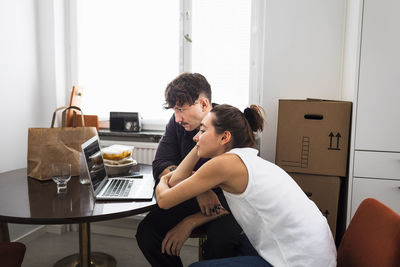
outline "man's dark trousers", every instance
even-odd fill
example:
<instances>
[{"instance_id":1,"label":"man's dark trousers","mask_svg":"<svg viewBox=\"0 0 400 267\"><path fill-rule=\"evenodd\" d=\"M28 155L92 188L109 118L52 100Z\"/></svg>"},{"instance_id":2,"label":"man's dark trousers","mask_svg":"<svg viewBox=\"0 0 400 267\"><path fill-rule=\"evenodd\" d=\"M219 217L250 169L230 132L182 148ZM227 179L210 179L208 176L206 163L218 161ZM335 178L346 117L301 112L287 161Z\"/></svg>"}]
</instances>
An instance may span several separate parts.
<instances>
[{"instance_id":1,"label":"man's dark trousers","mask_svg":"<svg viewBox=\"0 0 400 267\"><path fill-rule=\"evenodd\" d=\"M188 216L200 211L196 197L170 209L164 210L157 207L151 210L147 216L142 220L137 229L136 238L139 246L149 263L154 267L183 266L180 257L161 253L161 245L164 238L168 231L177 225L181 221ZM231 214L225 215L206 224L204 227L207 233L207 240L203 247L204 255L204 259L212 259L230 257L235 256L239 244L241 229Z\"/></svg>"}]
</instances>

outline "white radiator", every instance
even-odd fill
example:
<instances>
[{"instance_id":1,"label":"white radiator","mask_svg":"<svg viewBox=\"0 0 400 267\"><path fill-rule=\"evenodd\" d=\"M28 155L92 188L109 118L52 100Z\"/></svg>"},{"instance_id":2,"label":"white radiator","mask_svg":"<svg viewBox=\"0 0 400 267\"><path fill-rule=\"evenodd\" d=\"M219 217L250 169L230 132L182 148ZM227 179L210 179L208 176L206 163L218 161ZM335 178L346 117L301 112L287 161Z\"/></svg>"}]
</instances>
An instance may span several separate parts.
<instances>
[{"instance_id":1,"label":"white radiator","mask_svg":"<svg viewBox=\"0 0 400 267\"><path fill-rule=\"evenodd\" d=\"M157 147L158 147L158 143L146 142L121 141L104 140L100 140L101 147L105 147L110 146L114 144L119 144L123 145L134 146L134 153L133 157L138 163L151 165L155 155Z\"/></svg>"}]
</instances>

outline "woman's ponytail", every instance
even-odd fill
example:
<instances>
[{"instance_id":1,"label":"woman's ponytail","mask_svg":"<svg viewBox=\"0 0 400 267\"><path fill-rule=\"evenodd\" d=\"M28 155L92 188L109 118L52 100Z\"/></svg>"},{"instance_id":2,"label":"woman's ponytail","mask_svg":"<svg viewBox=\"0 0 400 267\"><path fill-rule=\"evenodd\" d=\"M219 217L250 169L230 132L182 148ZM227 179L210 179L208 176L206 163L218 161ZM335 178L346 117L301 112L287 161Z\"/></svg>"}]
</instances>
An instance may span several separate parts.
<instances>
[{"instance_id":1,"label":"woman's ponytail","mask_svg":"<svg viewBox=\"0 0 400 267\"><path fill-rule=\"evenodd\" d=\"M261 106L256 105L252 104L254 105L250 105L250 107L245 109L244 111L244 115L248 122L253 132L258 132L263 130L264 122L263 113L264 115L264 111Z\"/></svg>"}]
</instances>

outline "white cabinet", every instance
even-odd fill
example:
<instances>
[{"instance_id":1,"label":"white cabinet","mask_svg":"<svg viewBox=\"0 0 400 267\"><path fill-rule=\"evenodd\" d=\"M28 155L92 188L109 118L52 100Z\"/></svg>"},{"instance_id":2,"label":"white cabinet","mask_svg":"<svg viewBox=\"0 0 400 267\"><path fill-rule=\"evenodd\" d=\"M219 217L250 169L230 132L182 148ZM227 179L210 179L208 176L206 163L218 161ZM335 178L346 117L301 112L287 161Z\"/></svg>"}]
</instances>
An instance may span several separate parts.
<instances>
[{"instance_id":1,"label":"white cabinet","mask_svg":"<svg viewBox=\"0 0 400 267\"><path fill-rule=\"evenodd\" d=\"M400 207L399 203L400 197L400 180L375 179L363 178L353 178L353 194L352 203L351 216L353 216L360 203L366 198L373 198L377 199L393 209L400 214Z\"/></svg>"},{"instance_id":2,"label":"white cabinet","mask_svg":"<svg viewBox=\"0 0 400 267\"><path fill-rule=\"evenodd\" d=\"M370 178L374 178L395 179L400 180L400 153L390 153L371 151L355 151L354 160L354 168L353 175L356 177Z\"/></svg>"},{"instance_id":3,"label":"white cabinet","mask_svg":"<svg viewBox=\"0 0 400 267\"><path fill-rule=\"evenodd\" d=\"M359 79L356 105L354 148L351 153L353 153L353 172L350 176L351 192L350 215L353 216L361 201L366 198L371 197L378 199L396 211L400 212L400 75L400 0L364 0L359 70Z\"/></svg>"},{"instance_id":4,"label":"white cabinet","mask_svg":"<svg viewBox=\"0 0 400 267\"><path fill-rule=\"evenodd\" d=\"M356 128L355 150L366 150L400 152L400 35L400 1L396 0L364 0L364 12L363 16L360 65Z\"/></svg>"}]
</instances>

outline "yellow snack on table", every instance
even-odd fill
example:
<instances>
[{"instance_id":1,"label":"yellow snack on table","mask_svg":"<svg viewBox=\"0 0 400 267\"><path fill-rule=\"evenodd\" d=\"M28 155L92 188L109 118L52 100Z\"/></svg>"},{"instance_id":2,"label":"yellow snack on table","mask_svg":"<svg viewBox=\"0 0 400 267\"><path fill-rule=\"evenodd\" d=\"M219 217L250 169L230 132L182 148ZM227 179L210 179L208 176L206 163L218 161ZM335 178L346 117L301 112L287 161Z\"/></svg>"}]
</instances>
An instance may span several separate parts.
<instances>
[{"instance_id":1,"label":"yellow snack on table","mask_svg":"<svg viewBox=\"0 0 400 267\"><path fill-rule=\"evenodd\" d=\"M103 157L104 159L113 160L119 160L123 159L127 157L131 157L133 155L133 151L134 147L133 146L119 145L115 144L108 147L103 148L102 151Z\"/></svg>"}]
</instances>

